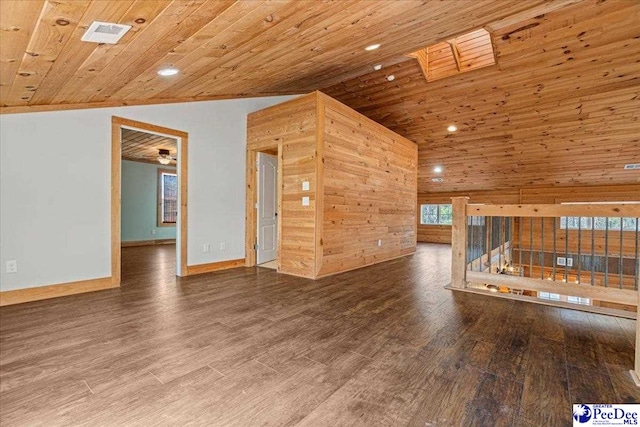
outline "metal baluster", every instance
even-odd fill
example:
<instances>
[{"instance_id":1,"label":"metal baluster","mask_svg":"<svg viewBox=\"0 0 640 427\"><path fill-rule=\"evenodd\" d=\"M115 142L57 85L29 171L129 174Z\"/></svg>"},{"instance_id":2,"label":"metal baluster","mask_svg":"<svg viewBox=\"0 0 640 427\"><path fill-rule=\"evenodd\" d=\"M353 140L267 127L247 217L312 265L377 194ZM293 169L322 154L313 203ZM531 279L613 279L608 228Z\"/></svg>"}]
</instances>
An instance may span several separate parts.
<instances>
[{"instance_id":1,"label":"metal baluster","mask_svg":"<svg viewBox=\"0 0 640 427\"><path fill-rule=\"evenodd\" d=\"M557 258L556 254L557 248L557 242L556 217L554 217L553 220L553 247L552 268L552 280L555 281L556 279L556 262ZM564 226L568 226L568 220L567 218L567 222Z\"/></svg>"},{"instance_id":2,"label":"metal baluster","mask_svg":"<svg viewBox=\"0 0 640 427\"><path fill-rule=\"evenodd\" d=\"M592 225L591 232L591 282L592 286L595 286L595 217L592 217L591 220Z\"/></svg>"},{"instance_id":3,"label":"metal baluster","mask_svg":"<svg viewBox=\"0 0 640 427\"><path fill-rule=\"evenodd\" d=\"M635 284L634 286L636 291L638 291L639 285L639 276L640 276L639 272L640 268L639 247L639 232L640 218L636 218L635 221L636 226L635 227L635 270L634 274L635 280Z\"/></svg>"},{"instance_id":4,"label":"metal baluster","mask_svg":"<svg viewBox=\"0 0 640 427\"><path fill-rule=\"evenodd\" d=\"M609 277L608 276L609 272L608 257L608 249L609 227L609 217L605 217L605 250L604 248L605 254L605 269L604 286L608 288L608 281Z\"/></svg>"},{"instance_id":5,"label":"metal baluster","mask_svg":"<svg viewBox=\"0 0 640 427\"><path fill-rule=\"evenodd\" d=\"M568 261L567 263L569 253L568 252L569 228L568 217L565 229L565 259L564 278L564 282L568 282Z\"/></svg>"},{"instance_id":6,"label":"metal baluster","mask_svg":"<svg viewBox=\"0 0 640 427\"><path fill-rule=\"evenodd\" d=\"M474 216L471 216L470 219L471 224L469 229L469 226L467 226L468 231L470 229L469 236L469 239L470 249L469 253L471 253L471 271L473 271L473 263L475 260L476 253L474 243L474 229L473 225L474 221Z\"/></svg>"},{"instance_id":7,"label":"metal baluster","mask_svg":"<svg viewBox=\"0 0 640 427\"><path fill-rule=\"evenodd\" d=\"M582 266L581 259L581 218L580 216L578 223L578 241L577 262L577 282L580 283L581 281L581 270Z\"/></svg>"},{"instance_id":8,"label":"metal baluster","mask_svg":"<svg viewBox=\"0 0 640 427\"><path fill-rule=\"evenodd\" d=\"M523 271L522 260L522 248L523 250L522 243L523 223L523 217L519 217L518 219L519 229L518 238L519 236L519 242L518 246L519 250L519 271L521 272Z\"/></svg>"},{"instance_id":9,"label":"metal baluster","mask_svg":"<svg viewBox=\"0 0 640 427\"><path fill-rule=\"evenodd\" d=\"M533 218L532 216L530 219L530 247L529 245L530 258L529 265L530 269L530 273L529 277L533 277L533 229L534 225Z\"/></svg>"},{"instance_id":10,"label":"metal baluster","mask_svg":"<svg viewBox=\"0 0 640 427\"><path fill-rule=\"evenodd\" d=\"M544 279L544 253L545 255L544 246L544 217L541 217L541 247L539 257L539 262L541 273L541 279L545 280Z\"/></svg>"},{"instance_id":11,"label":"metal baluster","mask_svg":"<svg viewBox=\"0 0 640 427\"><path fill-rule=\"evenodd\" d=\"M619 250L620 248L619 263L619 289L623 289L623 219L621 216L620 221L620 245Z\"/></svg>"},{"instance_id":12,"label":"metal baluster","mask_svg":"<svg viewBox=\"0 0 640 427\"><path fill-rule=\"evenodd\" d=\"M503 221L504 217L499 217L498 238L497 237L498 245L498 268L499 272L501 271L502 261L501 262L503 248L502 243L503 231L502 233Z\"/></svg>"}]
</instances>

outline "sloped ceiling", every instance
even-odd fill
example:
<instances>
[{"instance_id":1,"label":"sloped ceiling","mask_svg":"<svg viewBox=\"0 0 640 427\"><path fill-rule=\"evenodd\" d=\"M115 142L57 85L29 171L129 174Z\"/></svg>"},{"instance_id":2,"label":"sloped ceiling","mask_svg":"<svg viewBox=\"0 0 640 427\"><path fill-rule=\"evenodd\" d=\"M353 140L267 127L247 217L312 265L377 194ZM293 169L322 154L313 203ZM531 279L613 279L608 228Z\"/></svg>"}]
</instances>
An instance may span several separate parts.
<instances>
[{"instance_id":1,"label":"sloped ceiling","mask_svg":"<svg viewBox=\"0 0 640 427\"><path fill-rule=\"evenodd\" d=\"M480 190L563 185L627 184L640 182L640 171L624 171L626 163L640 163L640 3L629 1L602 1L590 0L543 15L517 22L498 23L492 28L497 65L431 82L426 81L415 59L388 66L378 71L325 88L324 92L419 144L419 192ZM447 131L449 124L456 124L459 130L453 134ZM433 167L443 166L443 173L435 174ZM433 177L443 177L443 183L432 182ZM392 74L396 77L391 83L385 78Z\"/></svg>"}]
</instances>

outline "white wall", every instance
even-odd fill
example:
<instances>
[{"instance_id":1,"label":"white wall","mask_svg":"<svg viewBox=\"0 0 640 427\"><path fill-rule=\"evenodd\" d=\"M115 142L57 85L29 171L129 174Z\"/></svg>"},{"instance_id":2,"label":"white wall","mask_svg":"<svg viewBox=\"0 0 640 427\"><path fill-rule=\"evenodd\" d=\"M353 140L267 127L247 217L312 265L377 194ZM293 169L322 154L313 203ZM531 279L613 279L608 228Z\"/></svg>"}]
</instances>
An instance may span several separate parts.
<instances>
[{"instance_id":1,"label":"white wall","mask_svg":"<svg viewBox=\"0 0 640 427\"><path fill-rule=\"evenodd\" d=\"M2 291L77 281L110 276L110 175L111 119L113 115L189 132L188 220L188 265L244 258L244 226L246 120L248 113L285 101L292 97L271 97L176 104L0 115L0 287ZM18 273L6 274L6 260L18 260ZM202 253L202 245L211 243L211 253ZM226 251L218 250L221 241L226 242Z\"/></svg>"}]
</instances>

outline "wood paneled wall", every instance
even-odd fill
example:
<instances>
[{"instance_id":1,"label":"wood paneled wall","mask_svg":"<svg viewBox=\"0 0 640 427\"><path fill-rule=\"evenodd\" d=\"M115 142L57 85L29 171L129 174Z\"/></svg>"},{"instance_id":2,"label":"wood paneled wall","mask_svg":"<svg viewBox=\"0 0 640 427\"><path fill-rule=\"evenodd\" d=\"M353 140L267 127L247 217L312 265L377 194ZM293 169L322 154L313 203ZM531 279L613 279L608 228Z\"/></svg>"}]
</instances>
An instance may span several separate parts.
<instances>
[{"instance_id":1,"label":"wood paneled wall","mask_svg":"<svg viewBox=\"0 0 640 427\"><path fill-rule=\"evenodd\" d=\"M283 273L312 278L329 275L372 264L415 252L416 239L417 145L319 92L313 93L252 114L248 118L248 152L278 149L280 182L278 270ZM248 155L247 237L252 238L251 227L255 227L253 214L255 176L252 156ZM311 197L309 206L302 206L301 198L305 196ZM310 191L302 191L302 181L310 182ZM248 251L253 243L248 241Z\"/></svg>"},{"instance_id":2,"label":"wood paneled wall","mask_svg":"<svg viewBox=\"0 0 640 427\"><path fill-rule=\"evenodd\" d=\"M305 277L315 277L316 190L317 174L316 169L316 148L317 132L316 95L303 96L248 115L247 148L251 151L277 152L279 161L278 170L279 178L278 232L279 272ZM256 234L249 229L256 226L254 214L256 201L254 193L253 198L247 201L247 218L248 237ZM247 180L247 187L253 191L256 178L255 173L249 173ZM248 156L248 172L255 171L255 156ZM304 195L310 197L310 206L301 206L301 199ZM302 181L309 181L310 191L302 191ZM247 253L253 252L253 241L247 243Z\"/></svg>"},{"instance_id":3,"label":"wood paneled wall","mask_svg":"<svg viewBox=\"0 0 640 427\"><path fill-rule=\"evenodd\" d=\"M321 95L321 114L324 109L323 154L323 211L321 256L322 261L318 276L323 276L372 264L414 252L416 243L417 145L363 116L329 97Z\"/></svg>"}]
</instances>

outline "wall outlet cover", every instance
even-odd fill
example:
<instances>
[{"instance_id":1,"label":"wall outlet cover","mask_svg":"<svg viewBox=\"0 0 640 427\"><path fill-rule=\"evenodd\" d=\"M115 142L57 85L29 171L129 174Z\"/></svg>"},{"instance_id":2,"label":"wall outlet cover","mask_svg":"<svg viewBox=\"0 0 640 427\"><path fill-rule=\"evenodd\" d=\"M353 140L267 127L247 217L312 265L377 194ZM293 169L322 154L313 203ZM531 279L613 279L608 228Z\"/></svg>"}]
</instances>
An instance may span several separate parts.
<instances>
[{"instance_id":1,"label":"wall outlet cover","mask_svg":"<svg viewBox=\"0 0 640 427\"><path fill-rule=\"evenodd\" d=\"M203 253L207 253L210 252L210 244L204 244L203 247Z\"/></svg>"},{"instance_id":2,"label":"wall outlet cover","mask_svg":"<svg viewBox=\"0 0 640 427\"><path fill-rule=\"evenodd\" d=\"M6 261L6 273L13 274L13 273L17 273L18 269L17 260L8 260L10 261Z\"/></svg>"}]
</instances>

